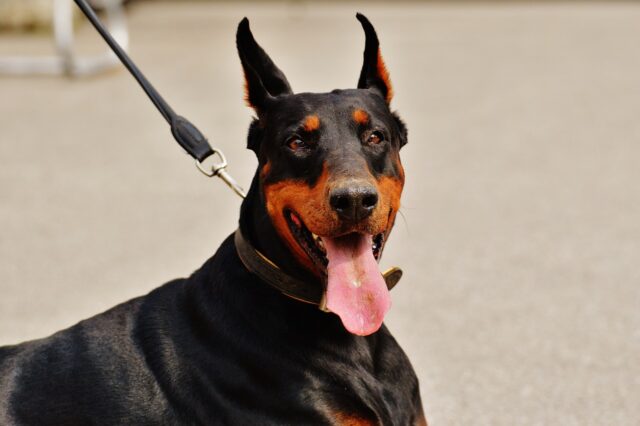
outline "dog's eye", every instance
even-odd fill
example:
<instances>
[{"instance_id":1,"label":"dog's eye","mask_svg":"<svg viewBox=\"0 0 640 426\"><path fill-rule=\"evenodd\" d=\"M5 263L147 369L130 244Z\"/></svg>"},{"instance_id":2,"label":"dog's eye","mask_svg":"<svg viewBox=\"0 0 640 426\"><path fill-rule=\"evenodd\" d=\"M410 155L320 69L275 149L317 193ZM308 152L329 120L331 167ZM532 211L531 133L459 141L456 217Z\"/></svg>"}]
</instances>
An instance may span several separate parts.
<instances>
[{"instance_id":1,"label":"dog's eye","mask_svg":"<svg viewBox=\"0 0 640 426\"><path fill-rule=\"evenodd\" d=\"M367 138L367 143L372 145L376 145L380 143L384 140L384 135L379 131L373 131Z\"/></svg>"},{"instance_id":2,"label":"dog's eye","mask_svg":"<svg viewBox=\"0 0 640 426\"><path fill-rule=\"evenodd\" d=\"M287 147L293 151L295 151L309 147L309 145L302 140L299 136L293 136L288 139L286 143Z\"/></svg>"}]
</instances>

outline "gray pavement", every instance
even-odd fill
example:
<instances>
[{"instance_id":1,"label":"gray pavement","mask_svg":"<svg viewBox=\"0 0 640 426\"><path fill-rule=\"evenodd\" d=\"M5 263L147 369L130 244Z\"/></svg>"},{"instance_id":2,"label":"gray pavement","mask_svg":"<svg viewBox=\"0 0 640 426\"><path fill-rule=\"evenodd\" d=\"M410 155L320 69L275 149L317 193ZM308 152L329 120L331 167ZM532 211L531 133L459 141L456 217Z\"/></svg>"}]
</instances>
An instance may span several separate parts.
<instances>
[{"instance_id":1,"label":"gray pavement","mask_svg":"<svg viewBox=\"0 0 640 426\"><path fill-rule=\"evenodd\" d=\"M296 91L322 91L355 85L364 41L353 12L364 11L376 25L396 92L393 104L409 124L410 143L402 152L407 175L402 214L383 260L384 265L400 264L406 276L395 290L388 325L409 354L420 378L425 406L431 425L640 425L640 3L445 3L372 4L332 3L322 6L304 2L269 4L135 3L129 13L133 56L174 107L197 123L228 156L232 173L247 186L255 166L253 155L243 147L251 113L242 103L242 79L234 45L235 24L247 14L258 39L286 73ZM196 269L235 227L240 200L219 183L204 179L173 143L162 120L128 75L121 71L76 81L60 78L0 78L0 345L44 336ZM0 35L0 54L46 51L51 43L42 36ZM77 34L85 52L102 46L86 25Z\"/></svg>"}]
</instances>

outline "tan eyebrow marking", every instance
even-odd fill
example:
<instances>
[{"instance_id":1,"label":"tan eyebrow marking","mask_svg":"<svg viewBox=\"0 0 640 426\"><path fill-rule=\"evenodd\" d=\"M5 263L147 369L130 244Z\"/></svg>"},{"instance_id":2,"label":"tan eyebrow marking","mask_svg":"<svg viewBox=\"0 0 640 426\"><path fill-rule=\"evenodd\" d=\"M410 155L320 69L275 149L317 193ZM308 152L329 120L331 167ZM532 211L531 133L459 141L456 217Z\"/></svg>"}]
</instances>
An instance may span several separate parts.
<instances>
[{"instance_id":1,"label":"tan eyebrow marking","mask_svg":"<svg viewBox=\"0 0 640 426\"><path fill-rule=\"evenodd\" d=\"M355 122L361 125L366 125L369 121L369 116L367 112L361 109L355 109L352 114L352 117Z\"/></svg>"},{"instance_id":2,"label":"tan eyebrow marking","mask_svg":"<svg viewBox=\"0 0 640 426\"><path fill-rule=\"evenodd\" d=\"M303 127L306 132L311 132L319 129L320 125L320 121L317 115L310 115L305 118L304 122Z\"/></svg>"}]
</instances>

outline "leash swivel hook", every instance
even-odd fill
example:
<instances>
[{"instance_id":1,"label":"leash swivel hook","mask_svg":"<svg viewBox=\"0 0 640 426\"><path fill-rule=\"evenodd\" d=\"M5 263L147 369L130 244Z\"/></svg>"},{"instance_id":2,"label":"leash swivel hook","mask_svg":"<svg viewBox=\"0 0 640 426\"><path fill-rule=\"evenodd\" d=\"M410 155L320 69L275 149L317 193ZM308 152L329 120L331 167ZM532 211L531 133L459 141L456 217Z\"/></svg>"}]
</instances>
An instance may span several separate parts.
<instances>
[{"instance_id":1,"label":"leash swivel hook","mask_svg":"<svg viewBox=\"0 0 640 426\"><path fill-rule=\"evenodd\" d=\"M198 170L208 177L218 177L231 189L239 196L242 198L246 198L246 194L241 186L229 174L226 170L227 164L226 156L220 151L213 148L213 153L203 160L201 161L197 159L194 161ZM205 160L212 159L217 156L218 161L208 165L205 165Z\"/></svg>"}]
</instances>

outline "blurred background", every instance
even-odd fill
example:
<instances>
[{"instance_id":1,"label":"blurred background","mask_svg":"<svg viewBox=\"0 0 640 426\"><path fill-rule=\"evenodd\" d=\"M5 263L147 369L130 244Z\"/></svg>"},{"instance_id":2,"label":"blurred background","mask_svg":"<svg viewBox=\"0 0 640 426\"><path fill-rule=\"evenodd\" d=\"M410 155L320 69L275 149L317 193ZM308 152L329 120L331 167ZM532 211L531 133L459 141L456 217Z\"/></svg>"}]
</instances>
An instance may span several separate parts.
<instances>
[{"instance_id":1,"label":"blurred background","mask_svg":"<svg viewBox=\"0 0 640 426\"><path fill-rule=\"evenodd\" d=\"M247 188L257 162L244 145L251 112L243 103L242 76L234 45L235 27L242 17L249 16L255 36L288 77L295 91L325 91L356 86L365 40L354 12L364 12L376 26L396 93L392 105L409 125L409 143L402 152L407 178L402 211L382 264L403 266L405 277L395 291L387 324L411 358L419 378L430 425L640 425L640 6L637 2L317 2L232 2L142 1L97 3L139 66L178 112L190 118L230 160L230 172ZM204 178L172 140L166 124L127 72L113 63L92 27L62 0L0 0L0 345L42 337L197 269L236 227L240 199L219 182Z\"/></svg>"}]
</instances>

